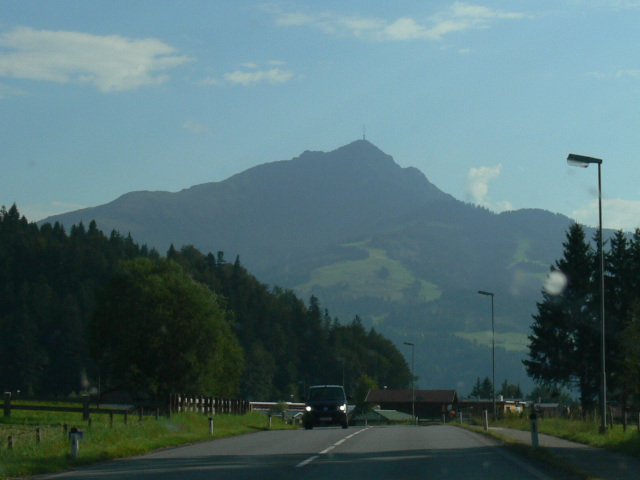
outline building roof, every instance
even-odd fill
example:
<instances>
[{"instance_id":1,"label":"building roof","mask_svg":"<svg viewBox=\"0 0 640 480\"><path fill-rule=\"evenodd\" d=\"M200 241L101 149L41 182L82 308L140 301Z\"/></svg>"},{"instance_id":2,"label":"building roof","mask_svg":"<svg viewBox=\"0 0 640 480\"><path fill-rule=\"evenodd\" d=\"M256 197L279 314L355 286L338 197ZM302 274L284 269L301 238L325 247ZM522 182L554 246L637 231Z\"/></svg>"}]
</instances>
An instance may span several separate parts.
<instances>
[{"instance_id":1,"label":"building roof","mask_svg":"<svg viewBox=\"0 0 640 480\"><path fill-rule=\"evenodd\" d=\"M387 390L371 389L368 394L365 401L369 403L411 403L412 397L412 390ZM444 404L457 403L457 394L455 390L415 390L415 403L433 403Z\"/></svg>"}]
</instances>

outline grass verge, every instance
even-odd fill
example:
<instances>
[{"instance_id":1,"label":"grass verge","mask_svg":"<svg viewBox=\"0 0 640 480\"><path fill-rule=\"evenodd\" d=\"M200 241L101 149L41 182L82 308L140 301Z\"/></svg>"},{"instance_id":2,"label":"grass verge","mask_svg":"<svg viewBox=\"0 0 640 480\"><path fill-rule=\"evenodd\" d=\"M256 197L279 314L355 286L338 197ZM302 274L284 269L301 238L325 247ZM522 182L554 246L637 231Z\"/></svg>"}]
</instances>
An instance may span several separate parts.
<instances>
[{"instance_id":1,"label":"grass verge","mask_svg":"<svg viewBox=\"0 0 640 480\"><path fill-rule=\"evenodd\" d=\"M629 425L625 431L620 424L610 425L608 431L604 434L599 433L600 424L598 420L582 420L562 418L539 418L538 423L538 432L569 440L574 442L619 452L640 459L640 433L638 427ZM500 434L500 430L490 429L487 433L483 428L476 426L463 426L479 433L491 436L520 454L554 469L560 469L569 473L572 479L589 480L597 480L597 478L590 476L574 465L570 464L555 456L545 448L539 448L535 449ZM530 423L528 416L508 415L504 419L491 423L491 426L530 431Z\"/></svg>"},{"instance_id":2,"label":"grass verge","mask_svg":"<svg viewBox=\"0 0 640 480\"><path fill-rule=\"evenodd\" d=\"M617 423L610 426L605 434L599 434L600 420L584 420L561 418L539 418L538 423L539 432L579 443L602 448L640 458L640 433L637 425L629 425L625 431L622 425ZM523 419L518 415L506 417L498 422L492 423L493 426L530 431L530 421L525 415Z\"/></svg>"},{"instance_id":3,"label":"grass verge","mask_svg":"<svg viewBox=\"0 0 640 480\"><path fill-rule=\"evenodd\" d=\"M513 439L500 434L499 431L493 430L485 431L482 427L471 425L460 424L455 425L493 438L514 453L543 466L547 470L556 473L563 472L556 478L563 478L566 480L600 480L589 475L575 466L555 456L545 448L533 448L528 445L520 443Z\"/></svg>"},{"instance_id":4,"label":"grass verge","mask_svg":"<svg viewBox=\"0 0 640 480\"><path fill-rule=\"evenodd\" d=\"M91 423L81 421L81 414L44 412L30 412L14 411L10 418L0 417L0 479L4 479L53 472L102 461L147 453L158 449L248 433L269 429L267 416L254 412L244 415L218 415L213 417L213 436L210 435L208 416L198 413L186 413L174 414L170 420L163 417L156 421L154 417L130 418L126 425L120 416L111 427L108 415L93 415ZM70 429L73 425L83 431L83 438L80 442L79 458L72 458L69 437L64 435L63 427L66 423ZM286 425L279 419L273 416L271 429L298 428ZM42 442L36 440L36 427L42 430ZM13 435L14 447L9 449L8 438Z\"/></svg>"}]
</instances>

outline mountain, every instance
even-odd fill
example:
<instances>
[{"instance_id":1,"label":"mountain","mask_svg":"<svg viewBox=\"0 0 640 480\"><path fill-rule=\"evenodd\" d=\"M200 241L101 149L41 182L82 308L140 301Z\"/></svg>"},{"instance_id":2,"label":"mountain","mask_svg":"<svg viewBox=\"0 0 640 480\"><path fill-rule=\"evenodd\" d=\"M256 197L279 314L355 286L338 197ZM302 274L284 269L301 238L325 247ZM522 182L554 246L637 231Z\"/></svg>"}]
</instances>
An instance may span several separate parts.
<instances>
[{"instance_id":1,"label":"mountain","mask_svg":"<svg viewBox=\"0 0 640 480\"><path fill-rule=\"evenodd\" d=\"M410 214L415 208L439 199L453 199L430 184L417 169L402 169L390 157L368 142L358 141L329 153L307 151L292 160L260 165L221 182L202 184L175 193L163 192L134 192L126 194L108 204L51 217L42 222L58 222L68 225L93 219L106 231L114 228L124 233L130 232L137 241L155 246L164 251L171 245L191 244L204 251L222 250L228 256L240 255L244 264L259 274L282 262L282 258L303 259L313 252L321 251L338 243L360 238L375 232L390 219Z\"/></svg>"},{"instance_id":2,"label":"mountain","mask_svg":"<svg viewBox=\"0 0 640 480\"><path fill-rule=\"evenodd\" d=\"M261 281L294 289L305 297L315 295L326 309L346 323L357 313L363 321L398 342L409 341L416 344L416 371L422 388L456 388L466 396L477 377L491 376L491 311L486 299L477 295L477 289L495 292L496 382L520 383L524 388L531 385L520 362L526 347L526 336L540 293L541 283L554 260L560 257L565 232L572 221L566 217L541 210L520 210L499 214L459 201L435 187L417 168L401 168L392 158L366 140L360 140L328 153L306 151L294 159L260 165L220 182L202 184L177 192L132 192L102 206L75 211L45 219L40 223L59 222L68 228L74 224L95 220L102 231L115 229L163 252L171 246L193 245L203 252L224 252L226 259L239 255L243 265Z\"/></svg>"}]
</instances>

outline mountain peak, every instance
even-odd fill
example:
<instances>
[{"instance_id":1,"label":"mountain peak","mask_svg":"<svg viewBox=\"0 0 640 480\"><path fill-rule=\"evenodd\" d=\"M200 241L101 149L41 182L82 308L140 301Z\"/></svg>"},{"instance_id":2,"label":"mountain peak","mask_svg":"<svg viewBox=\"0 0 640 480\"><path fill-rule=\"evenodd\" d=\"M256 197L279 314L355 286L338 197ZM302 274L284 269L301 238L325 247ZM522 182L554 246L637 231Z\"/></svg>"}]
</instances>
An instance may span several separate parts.
<instances>
[{"instance_id":1,"label":"mountain peak","mask_svg":"<svg viewBox=\"0 0 640 480\"><path fill-rule=\"evenodd\" d=\"M372 143L366 140L357 140L329 152L305 150L298 158L319 158L323 156L327 156L335 158L344 158L365 159L375 157L382 157L391 159L392 157L385 153Z\"/></svg>"},{"instance_id":2,"label":"mountain peak","mask_svg":"<svg viewBox=\"0 0 640 480\"><path fill-rule=\"evenodd\" d=\"M329 153L331 154L352 155L359 157L367 157L378 156L388 158L392 158L369 141L363 139L361 140L357 140L335 150Z\"/></svg>"}]
</instances>

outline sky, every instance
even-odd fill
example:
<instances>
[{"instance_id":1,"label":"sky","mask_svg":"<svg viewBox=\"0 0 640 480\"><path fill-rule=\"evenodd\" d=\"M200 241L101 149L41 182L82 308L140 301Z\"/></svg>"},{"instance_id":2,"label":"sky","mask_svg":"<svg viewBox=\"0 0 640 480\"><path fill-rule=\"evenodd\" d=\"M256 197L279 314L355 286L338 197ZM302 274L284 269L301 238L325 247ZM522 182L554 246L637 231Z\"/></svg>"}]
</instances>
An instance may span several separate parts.
<instances>
[{"instance_id":1,"label":"sky","mask_svg":"<svg viewBox=\"0 0 640 480\"><path fill-rule=\"evenodd\" d=\"M105 204L130 191L149 190L178 191L198 184L220 181L259 164L296 157L306 150L331 151L364 137L405 167L417 167L434 185L458 199L483 206L495 212L536 207L560 213L588 226L598 226L598 170L595 164L584 170L566 165L569 152L601 159L603 227L631 231L640 226L640 35L640 1L610 0L464 1L308 1L86 0L76 1L0 0L0 205L15 205L31 221L76 209Z\"/></svg>"}]
</instances>

